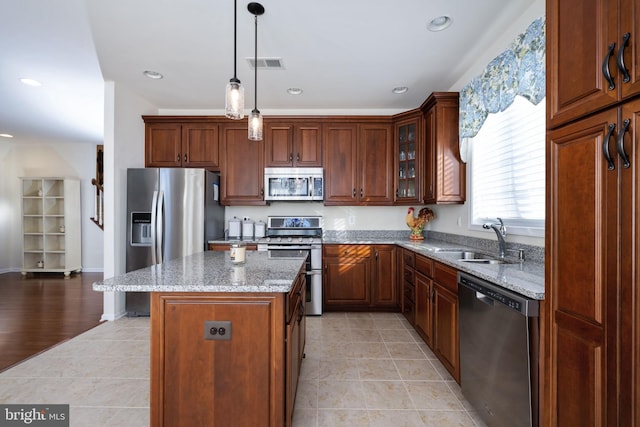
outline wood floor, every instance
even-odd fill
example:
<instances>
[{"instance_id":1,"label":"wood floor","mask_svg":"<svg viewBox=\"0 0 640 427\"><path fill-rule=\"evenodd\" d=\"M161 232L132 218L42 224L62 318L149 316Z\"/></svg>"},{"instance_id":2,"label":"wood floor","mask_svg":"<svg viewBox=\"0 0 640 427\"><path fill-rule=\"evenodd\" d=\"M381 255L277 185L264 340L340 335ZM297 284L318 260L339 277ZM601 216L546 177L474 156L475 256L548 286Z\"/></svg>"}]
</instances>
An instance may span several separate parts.
<instances>
[{"instance_id":1,"label":"wood floor","mask_svg":"<svg viewBox=\"0 0 640 427\"><path fill-rule=\"evenodd\" d=\"M20 273L12 273L0 274L0 372L25 359L90 329L99 324L103 308L103 297L102 292L93 291L91 286L93 282L103 279L103 273L73 273L66 279L62 273L36 273L25 276Z\"/></svg>"}]
</instances>

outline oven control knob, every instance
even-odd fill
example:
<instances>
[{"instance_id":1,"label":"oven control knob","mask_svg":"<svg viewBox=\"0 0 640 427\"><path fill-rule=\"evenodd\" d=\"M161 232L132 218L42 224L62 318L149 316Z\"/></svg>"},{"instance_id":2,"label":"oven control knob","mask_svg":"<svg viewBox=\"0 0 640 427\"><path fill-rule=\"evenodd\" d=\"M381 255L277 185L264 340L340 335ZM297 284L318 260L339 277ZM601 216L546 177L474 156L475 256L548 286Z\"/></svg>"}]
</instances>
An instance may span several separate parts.
<instances>
[{"instance_id":1,"label":"oven control knob","mask_svg":"<svg viewBox=\"0 0 640 427\"><path fill-rule=\"evenodd\" d=\"M279 242L283 239L280 237L278 237L277 240Z\"/></svg>"},{"instance_id":2,"label":"oven control knob","mask_svg":"<svg viewBox=\"0 0 640 427\"><path fill-rule=\"evenodd\" d=\"M303 242L303 238L301 236L298 240L299 242Z\"/></svg>"},{"instance_id":3,"label":"oven control knob","mask_svg":"<svg viewBox=\"0 0 640 427\"><path fill-rule=\"evenodd\" d=\"M292 242L292 238L290 237L288 237L287 240L288 242Z\"/></svg>"},{"instance_id":4,"label":"oven control knob","mask_svg":"<svg viewBox=\"0 0 640 427\"><path fill-rule=\"evenodd\" d=\"M266 242L270 242L271 240L271 238L270 237L266 237Z\"/></svg>"}]
</instances>

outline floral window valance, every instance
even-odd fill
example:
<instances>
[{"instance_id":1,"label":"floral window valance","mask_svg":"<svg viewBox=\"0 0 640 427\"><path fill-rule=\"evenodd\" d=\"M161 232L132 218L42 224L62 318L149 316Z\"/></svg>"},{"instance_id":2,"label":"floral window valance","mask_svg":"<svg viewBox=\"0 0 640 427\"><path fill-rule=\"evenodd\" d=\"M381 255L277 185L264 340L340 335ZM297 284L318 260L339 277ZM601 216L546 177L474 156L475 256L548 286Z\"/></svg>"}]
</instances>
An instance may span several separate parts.
<instances>
[{"instance_id":1,"label":"floral window valance","mask_svg":"<svg viewBox=\"0 0 640 427\"><path fill-rule=\"evenodd\" d=\"M470 138L475 136L482 126L488 114L503 111L511 105L516 95L520 95L536 105L545 97L545 18L541 17L531 23L525 32L519 35L509 48L491 61L485 69L482 75L476 77L460 91L459 138Z\"/></svg>"}]
</instances>

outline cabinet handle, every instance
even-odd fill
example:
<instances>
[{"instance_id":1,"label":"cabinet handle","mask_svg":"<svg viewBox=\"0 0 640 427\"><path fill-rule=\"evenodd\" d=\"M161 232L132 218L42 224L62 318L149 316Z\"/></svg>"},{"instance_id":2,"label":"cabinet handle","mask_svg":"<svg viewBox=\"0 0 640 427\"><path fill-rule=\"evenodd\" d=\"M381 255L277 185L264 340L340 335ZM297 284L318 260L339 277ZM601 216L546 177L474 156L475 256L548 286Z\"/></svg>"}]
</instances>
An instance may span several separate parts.
<instances>
[{"instance_id":1,"label":"cabinet handle","mask_svg":"<svg viewBox=\"0 0 640 427\"><path fill-rule=\"evenodd\" d=\"M264 196L264 189L263 187L260 191L260 195L263 196Z\"/></svg>"},{"instance_id":2,"label":"cabinet handle","mask_svg":"<svg viewBox=\"0 0 640 427\"><path fill-rule=\"evenodd\" d=\"M187 162L187 156L185 153L184 158L184 162Z\"/></svg>"},{"instance_id":3,"label":"cabinet handle","mask_svg":"<svg viewBox=\"0 0 640 427\"><path fill-rule=\"evenodd\" d=\"M177 161L180 162L180 155L178 152L177 157Z\"/></svg>"},{"instance_id":4,"label":"cabinet handle","mask_svg":"<svg viewBox=\"0 0 640 427\"><path fill-rule=\"evenodd\" d=\"M353 192L353 194L352 192L354 199L356 196L356 190L354 187Z\"/></svg>"},{"instance_id":5,"label":"cabinet handle","mask_svg":"<svg viewBox=\"0 0 640 427\"><path fill-rule=\"evenodd\" d=\"M608 170L614 170L615 166L611 157L609 151L608 143L610 139L615 128L615 124L609 124L608 126L608 130L603 142L602 148L604 156L608 163Z\"/></svg>"},{"instance_id":6,"label":"cabinet handle","mask_svg":"<svg viewBox=\"0 0 640 427\"><path fill-rule=\"evenodd\" d=\"M618 52L617 60L617 64L619 69L623 74L623 82L626 83L630 81L630 75L625 65L624 60L624 53L625 49L628 45L630 37L630 33L628 32L623 35L623 36L621 45Z\"/></svg>"},{"instance_id":7,"label":"cabinet handle","mask_svg":"<svg viewBox=\"0 0 640 427\"><path fill-rule=\"evenodd\" d=\"M299 161L300 161L300 157L299 153L297 153L296 160Z\"/></svg>"},{"instance_id":8,"label":"cabinet handle","mask_svg":"<svg viewBox=\"0 0 640 427\"><path fill-rule=\"evenodd\" d=\"M289 156L289 161L292 161L293 160L293 156L291 152Z\"/></svg>"},{"instance_id":9,"label":"cabinet handle","mask_svg":"<svg viewBox=\"0 0 640 427\"><path fill-rule=\"evenodd\" d=\"M375 256L376 262L378 261L379 253L377 249L375 251Z\"/></svg>"},{"instance_id":10,"label":"cabinet handle","mask_svg":"<svg viewBox=\"0 0 640 427\"><path fill-rule=\"evenodd\" d=\"M360 197L363 198L363 190L361 187L360 192Z\"/></svg>"},{"instance_id":11,"label":"cabinet handle","mask_svg":"<svg viewBox=\"0 0 640 427\"><path fill-rule=\"evenodd\" d=\"M630 168L630 162L627 154L624 149L624 137L628 129L630 123L630 119L625 119L623 123L623 127L619 133L617 141L617 151L623 162L623 168Z\"/></svg>"},{"instance_id":12,"label":"cabinet handle","mask_svg":"<svg viewBox=\"0 0 640 427\"><path fill-rule=\"evenodd\" d=\"M615 42L608 45L608 51L602 64L602 71L606 80L609 84L608 90L613 90L615 87L615 83L613 78L611 75L609 67L609 60L612 55L615 48Z\"/></svg>"},{"instance_id":13,"label":"cabinet handle","mask_svg":"<svg viewBox=\"0 0 640 427\"><path fill-rule=\"evenodd\" d=\"M399 189L396 189L395 195L397 199L398 197L399 199Z\"/></svg>"}]
</instances>

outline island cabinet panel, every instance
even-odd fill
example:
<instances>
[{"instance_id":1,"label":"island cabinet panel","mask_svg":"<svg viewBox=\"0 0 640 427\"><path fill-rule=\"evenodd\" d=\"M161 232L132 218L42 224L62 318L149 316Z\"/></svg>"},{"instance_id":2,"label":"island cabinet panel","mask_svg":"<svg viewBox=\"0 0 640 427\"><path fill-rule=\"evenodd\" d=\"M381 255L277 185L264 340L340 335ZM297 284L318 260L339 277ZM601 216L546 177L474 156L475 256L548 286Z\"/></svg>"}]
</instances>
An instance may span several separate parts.
<instances>
[{"instance_id":1,"label":"island cabinet panel","mask_svg":"<svg viewBox=\"0 0 640 427\"><path fill-rule=\"evenodd\" d=\"M287 301L288 305L287 313L292 313L288 318L286 329L286 373L285 377L286 381L286 396L285 427L290 427L294 411L300 373L304 352L306 337L306 318L305 314L306 298L306 278L305 271L301 271L297 278Z\"/></svg>"},{"instance_id":2,"label":"island cabinet panel","mask_svg":"<svg viewBox=\"0 0 640 427\"><path fill-rule=\"evenodd\" d=\"M264 196L264 141L252 141L248 139L246 124L230 124L224 126L222 130L221 147L221 203L225 205L265 205Z\"/></svg>"},{"instance_id":3,"label":"island cabinet panel","mask_svg":"<svg viewBox=\"0 0 640 427\"><path fill-rule=\"evenodd\" d=\"M276 122L265 124L265 131L266 167L322 167L322 125L319 123L301 123Z\"/></svg>"},{"instance_id":4,"label":"island cabinet panel","mask_svg":"<svg viewBox=\"0 0 640 427\"><path fill-rule=\"evenodd\" d=\"M285 311L285 294L245 294L157 293L151 295L151 426L158 426L265 426L280 427L285 425ZM206 328L204 323L209 321L227 321L231 323L228 340L205 339Z\"/></svg>"}]
</instances>

